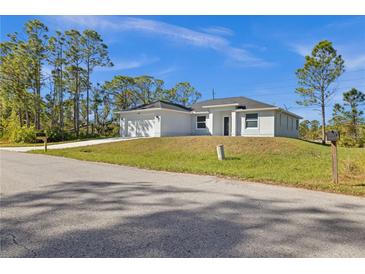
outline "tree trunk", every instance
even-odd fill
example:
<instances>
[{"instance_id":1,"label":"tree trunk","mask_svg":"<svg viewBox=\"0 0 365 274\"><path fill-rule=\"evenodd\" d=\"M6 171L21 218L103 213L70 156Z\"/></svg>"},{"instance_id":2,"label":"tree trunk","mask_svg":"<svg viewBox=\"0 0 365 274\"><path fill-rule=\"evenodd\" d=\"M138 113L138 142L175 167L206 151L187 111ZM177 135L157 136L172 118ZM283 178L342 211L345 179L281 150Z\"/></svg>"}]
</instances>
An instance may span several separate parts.
<instances>
[{"instance_id":1,"label":"tree trunk","mask_svg":"<svg viewBox=\"0 0 365 274\"><path fill-rule=\"evenodd\" d=\"M26 123L27 128L31 127L30 126L29 111L26 109L25 113Z\"/></svg>"},{"instance_id":2,"label":"tree trunk","mask_svg":"<svg viewBox=\"0 0 365 274\"><path fill-rule=\"evenodd\" d=\"M79 102L80 86L80 82L79 67L77 67L77 71L76 86L76 111L75 115L76 119L76 137L79 138Z\"/></svg>"},{"instance_id":3,"label":"tree trunk","mask_svg":"<svg viewBox=\"0 0 365 274\"><path fill-rule=\"evenodd\" d=\"M357 118L356 107L352 105L351 107L352 115L351 119L352 121L352 131L353 137L354 137L356 141L358 141L357 126Z\"/></svg>"},{"instance_id":4,"label":"tree trunk","mask_svg":"<svg viewBox=\"0 0 365 274\"><path fill-rule=\"evenodd\" d=\"M19 123L21 128L23 125L23 121L22 112L20 108L19 111Z\"/></svg>"},{"instance_id":5,"label":"tree trunk","mask_svg":"<svg viewBox=\"0 0 365 274\"><path fill-rule=\"evenodd\" d=\"M64 138L64 116L63 99L63 91L64 93L63 86L63 77L62 68L61 66L60 77L60 82L59 107L59 119L60 123L61 137L62 141Z\"/></svg>"},{"instance_id":6,"label":"tree trunk","mask_svg":"<svg viewBox=\"0 0 365 274\"><path fill-rule=\"evenodd\" d=\"M74 95L74 99L73 102L74 100L73 110L74 114L73 112L73 121L74 131L76 135L77 130L76 117L77 119L76 114L77 110L76 107L77 103L76 102L76 91Z\"/></svg>"},{"instance_id":7,"label":"tree trunk","mask_svg":"<svg viewBox=\"0 0 365 274\"><path fill-rule=\"evenodd\" d=\"M325 144L325 129L326 125L325 114L325 105L323 101L321 106L322 118L322 144Z\"/></svg>"},{"instance_id":8,"label":"tree trunk","mask_svg":"<svg viewBox=\"0 0 365 274\"><path fill-rule=\"evenodd\" d=\"M59 59L61 60L59 68L60 68L59 75L59 98L59 119L61 134L61 139L64 140L64 117L63 98L63 92L64 94L63 85L63 49L62 45L61 45L59 53Z\"/></svg>"},{"instance_id":9,"label":"tree trunk","mask_svg":"<svg viewBox=\"0 0 365 274\"><path fill-rule=\"evenodd\" d=\"M94 124L97 134L98 132L98 123L99 125L98 118L98 106L96 104L98 103L95 103L94 112Z\"/></svg>"},{"instance_id":10,"label":"tree trunk","mask_svg":"<svg viewBox=\"0 0 365 274\"><path fill-rule=\"evenodd\" d=\"M37 118L37 92L35 88L33 91L34 99L33 97L34 101L34 107L33 109L34 115L33 119L34 117L34 125L37 129L37 123L38 125Z\"/></svg>"},{"instance_id":11,"label":"tree trunk","mask_svg":"<svg viewBox=\"0 0 365 274\"><path fill-rule=\"evenodd\" d=\"M36 110L35 117L36 115L35 121L35 125L37 130L39 130L41 129L40 116L40 105L41 97L40 93L41 89L41 67L40 62L37 63L36 74Z\"/></svg>"},{"instance_id":12,"label":"tree trunk","mask_svg":"<svg viewBox=\"0 0 365 274\"><path fill-rule=\"evenodd\" d=\"M56 127L57 123L57 115L56 108L57 88L57 79L56 79L53 86L52 102L51 111L51 126L52 128ZM56 66L54 69L57 70Z\"/></svg>"},{"instance_id":13,"label":"tree trunk","mask_svg":"<svg viewBox=\"0 0 365 274\"><path fill-rule=\"evenodd\" d=\"M89 87L90 75L90 65L88 61L87 66L87 83L86 87L87 87L86 93L87 91L86 108L86 121L87 135L89 135L89 93L90 85Z\"/></svg>"}]
</instances>

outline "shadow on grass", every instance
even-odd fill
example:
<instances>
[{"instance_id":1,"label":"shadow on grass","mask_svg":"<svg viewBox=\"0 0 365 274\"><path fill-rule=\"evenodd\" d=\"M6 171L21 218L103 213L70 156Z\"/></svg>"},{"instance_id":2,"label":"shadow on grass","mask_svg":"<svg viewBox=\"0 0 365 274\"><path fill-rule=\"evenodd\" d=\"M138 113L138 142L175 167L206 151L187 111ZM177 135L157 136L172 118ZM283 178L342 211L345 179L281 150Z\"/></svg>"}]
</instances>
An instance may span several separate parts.
<instances>
[{"instance_id":1,"label":"shadow on grass","mask_svg":"<svg viewBox=\"0 0 365 274\"><path fill-rule=\"evenodd\" d=\"M326 143L324 144L320 143L322 142L311 141L313 140L300 139L300 140L308 143L315 144L321 146L323 146L328 147L332 145Z\"/></svg>"},{"instance_id":2,"label":"shadow on grass","mask_svg":"<svg viewBox=\"0 0 365 274\"><path fill-rule=\"evenodd\" d=\"M159 186L152 182L73 181L45 187L36 191L3 196L1 200L1 257L8 257L306 257L318 254L332 254L332 256L352 256L348 253L331 253L331 248L336 245L351 246L352 250L365 250L364 222L354 222L336 211L325 210L316 206L303 206L300 200L292 199L255 199L247 195L227 194L177 186ZM354 204L340 204L339 207L356 209Z\"/></svg>"},{"instance_id":3,"label":"shadow on grass","mask_svg":"<svg viewBox=\"0 0 365 274\"><path fill-rule=\"evenodd\" d=\"M229 160L227 161L232 160L241 160L241 158L239 157L225 157L225 160Z\"/></svg>"}]
</instances>

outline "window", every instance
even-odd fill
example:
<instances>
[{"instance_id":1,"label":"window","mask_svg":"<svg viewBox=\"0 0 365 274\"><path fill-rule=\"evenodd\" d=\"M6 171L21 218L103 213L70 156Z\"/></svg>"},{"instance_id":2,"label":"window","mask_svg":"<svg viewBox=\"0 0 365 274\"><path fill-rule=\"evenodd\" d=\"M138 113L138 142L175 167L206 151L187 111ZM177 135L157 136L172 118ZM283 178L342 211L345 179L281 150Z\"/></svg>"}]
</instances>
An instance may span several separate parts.
<instances>
[{"instance_id":1,"label":"window","mask_svg":"<svg viewBox=\"0 0 365 274\"><path fill-rule=\"evenodd\" d=\"M205 129L206 127L206 116L197 116L197 126L196 124L197 129Z\"/></svg>"},{"instance_id":2,"label":"window","mask_svg":"<svg viewBox=\"0 0 365 274\"><path fill-rule=\"evenodd\" d=\"M246 128L257 128L258 126L258 115L257 113L254 113L250 114L246 114L246 119L245 124L246 122Z\"/></svg>"},{"instance_id":3,"label":"window","mask_svg":"<svg viewBox=\"0 0 365 274\"><path fill-rule=\"evenodd\" d=\"M296 120L296 130L300 129L299 128L299 120Z\"/></svg>"}]
</instances>

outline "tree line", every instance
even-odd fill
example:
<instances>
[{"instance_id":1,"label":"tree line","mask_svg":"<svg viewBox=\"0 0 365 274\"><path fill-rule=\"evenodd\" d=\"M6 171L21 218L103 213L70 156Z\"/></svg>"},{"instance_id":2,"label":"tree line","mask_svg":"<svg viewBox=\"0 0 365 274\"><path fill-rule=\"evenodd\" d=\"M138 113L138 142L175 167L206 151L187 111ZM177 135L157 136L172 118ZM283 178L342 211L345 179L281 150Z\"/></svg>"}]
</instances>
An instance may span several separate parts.
<instances>
[{"instance_id":1,"label":"tree line","mask_svg":"<svg viewBox=\"0 0 365 274\"><path fill-rule=\"evenodd\" d=\"M315 120L311 121L305 120L300 123L299 133L302 138L310 140L320 140L324 145L325 141L325 131L333 129L340 131L340 145L363 147L365 143L365 121L364 117L365 101L365 94L356 88L343 92L343 104L337 103L333 106L332 117L329 121L329 125L326 125L327 117L327 106L336 91L332 84L345 72L344 59L337 52L331 41L325 40L319 42L313 49L310 55L306 55L304 66L296 71L299 86L296 90L297 94L302 97L297 103L304 106L313 106L318 107L321 113L322 122Z\"/></svg>"},{"instance_id":2,"label":"tree line","mask_svg":"<svg viewBox=\"0 0 365 274\"><path fill-rule=\"evenodd\" d=\"M30 20L25 25L22 31L9 34L7 41L0 42L0 137L13 142L34 142L36 131L45 131L53 141L100 135L115 135L119 131L114 112L158 100L165 100L188 106L197 101L202 95L188 82L181 82L170 88L166 88L163 80L147 75L133 77L121 75L116 75L110 80L99 83L92 82L92 75L97 68L113 66L108 49L100 34L88 28L82 32L74 29L51 33L46 25L38 20ZM356 88L343 92L343 103L334 105L332 116L327 126L327 106L335 92L333 84L345 71L344 59L337 52L330 41L325 40L318 43L313 49L310 55L306 56L304 66L296 71L298 82L297 94L302 98L297 103L304 106L315 106L321 111L322 122L303 120L300 125L300 136L305 139L325 141L325 131L329 129L339 130L342 136L340 143L349 146L363 146L365 142L364 116L365 94Z\"/></svg>"},{"instance_id":3,"label":"tree line","mask_svg":"<svg viewBox=\"0 0 365 274\"><path fill-rule=\"evenodd\" d=\"M166 100L189 106L198 100L202 95L188 82L181 82L170 88L165 88L164 81L147 75L132 77L117 75L110 80L102 83L94 83L91 76L98 67L109 67L114 66L109 56L108 47L103 41L101 35L94 30L87 29L82 32L74 29L61 32L57 31L51 34L47 26L39 20L30 20L25 25L21 33L14 33L8 34L8 40L0 43L0 137L13 142L35 142L35 133L39 131L46 131L51 140L61 140L91 136L117 134L118 128L114 111L126 109L141 104L146 104L156 100Z\"/></svg>"}]
</instances>

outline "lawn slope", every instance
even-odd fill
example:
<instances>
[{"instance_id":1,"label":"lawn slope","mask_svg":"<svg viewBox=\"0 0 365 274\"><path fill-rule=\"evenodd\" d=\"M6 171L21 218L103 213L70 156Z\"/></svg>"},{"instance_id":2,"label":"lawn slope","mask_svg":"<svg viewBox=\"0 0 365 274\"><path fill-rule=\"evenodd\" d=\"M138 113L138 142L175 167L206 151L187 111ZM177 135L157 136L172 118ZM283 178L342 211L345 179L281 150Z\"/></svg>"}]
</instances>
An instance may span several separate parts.
<instances>
[{"instance_id":1,"label":"lawn slope","mask_svg":"<svg viewBox=\"0 0 365 274\"><path fill-rule=\"evenodd\" d=\"M256 138L234 137L207 137L172 137L141 139L84 147L59 150L49 150L47 154L68 157L78 159L126 165L159 170L215 175L269 183L280 184L319 190L365 196L365 149L359 149L339 148L339 154L340 184L331 183L331 162L330 147L294 139L286 138ZM216 155L216 148L217 144L224 144L227 160L218 162ZM34 153L45 153L40 150Z\"/></svg>"}]
</instances>

